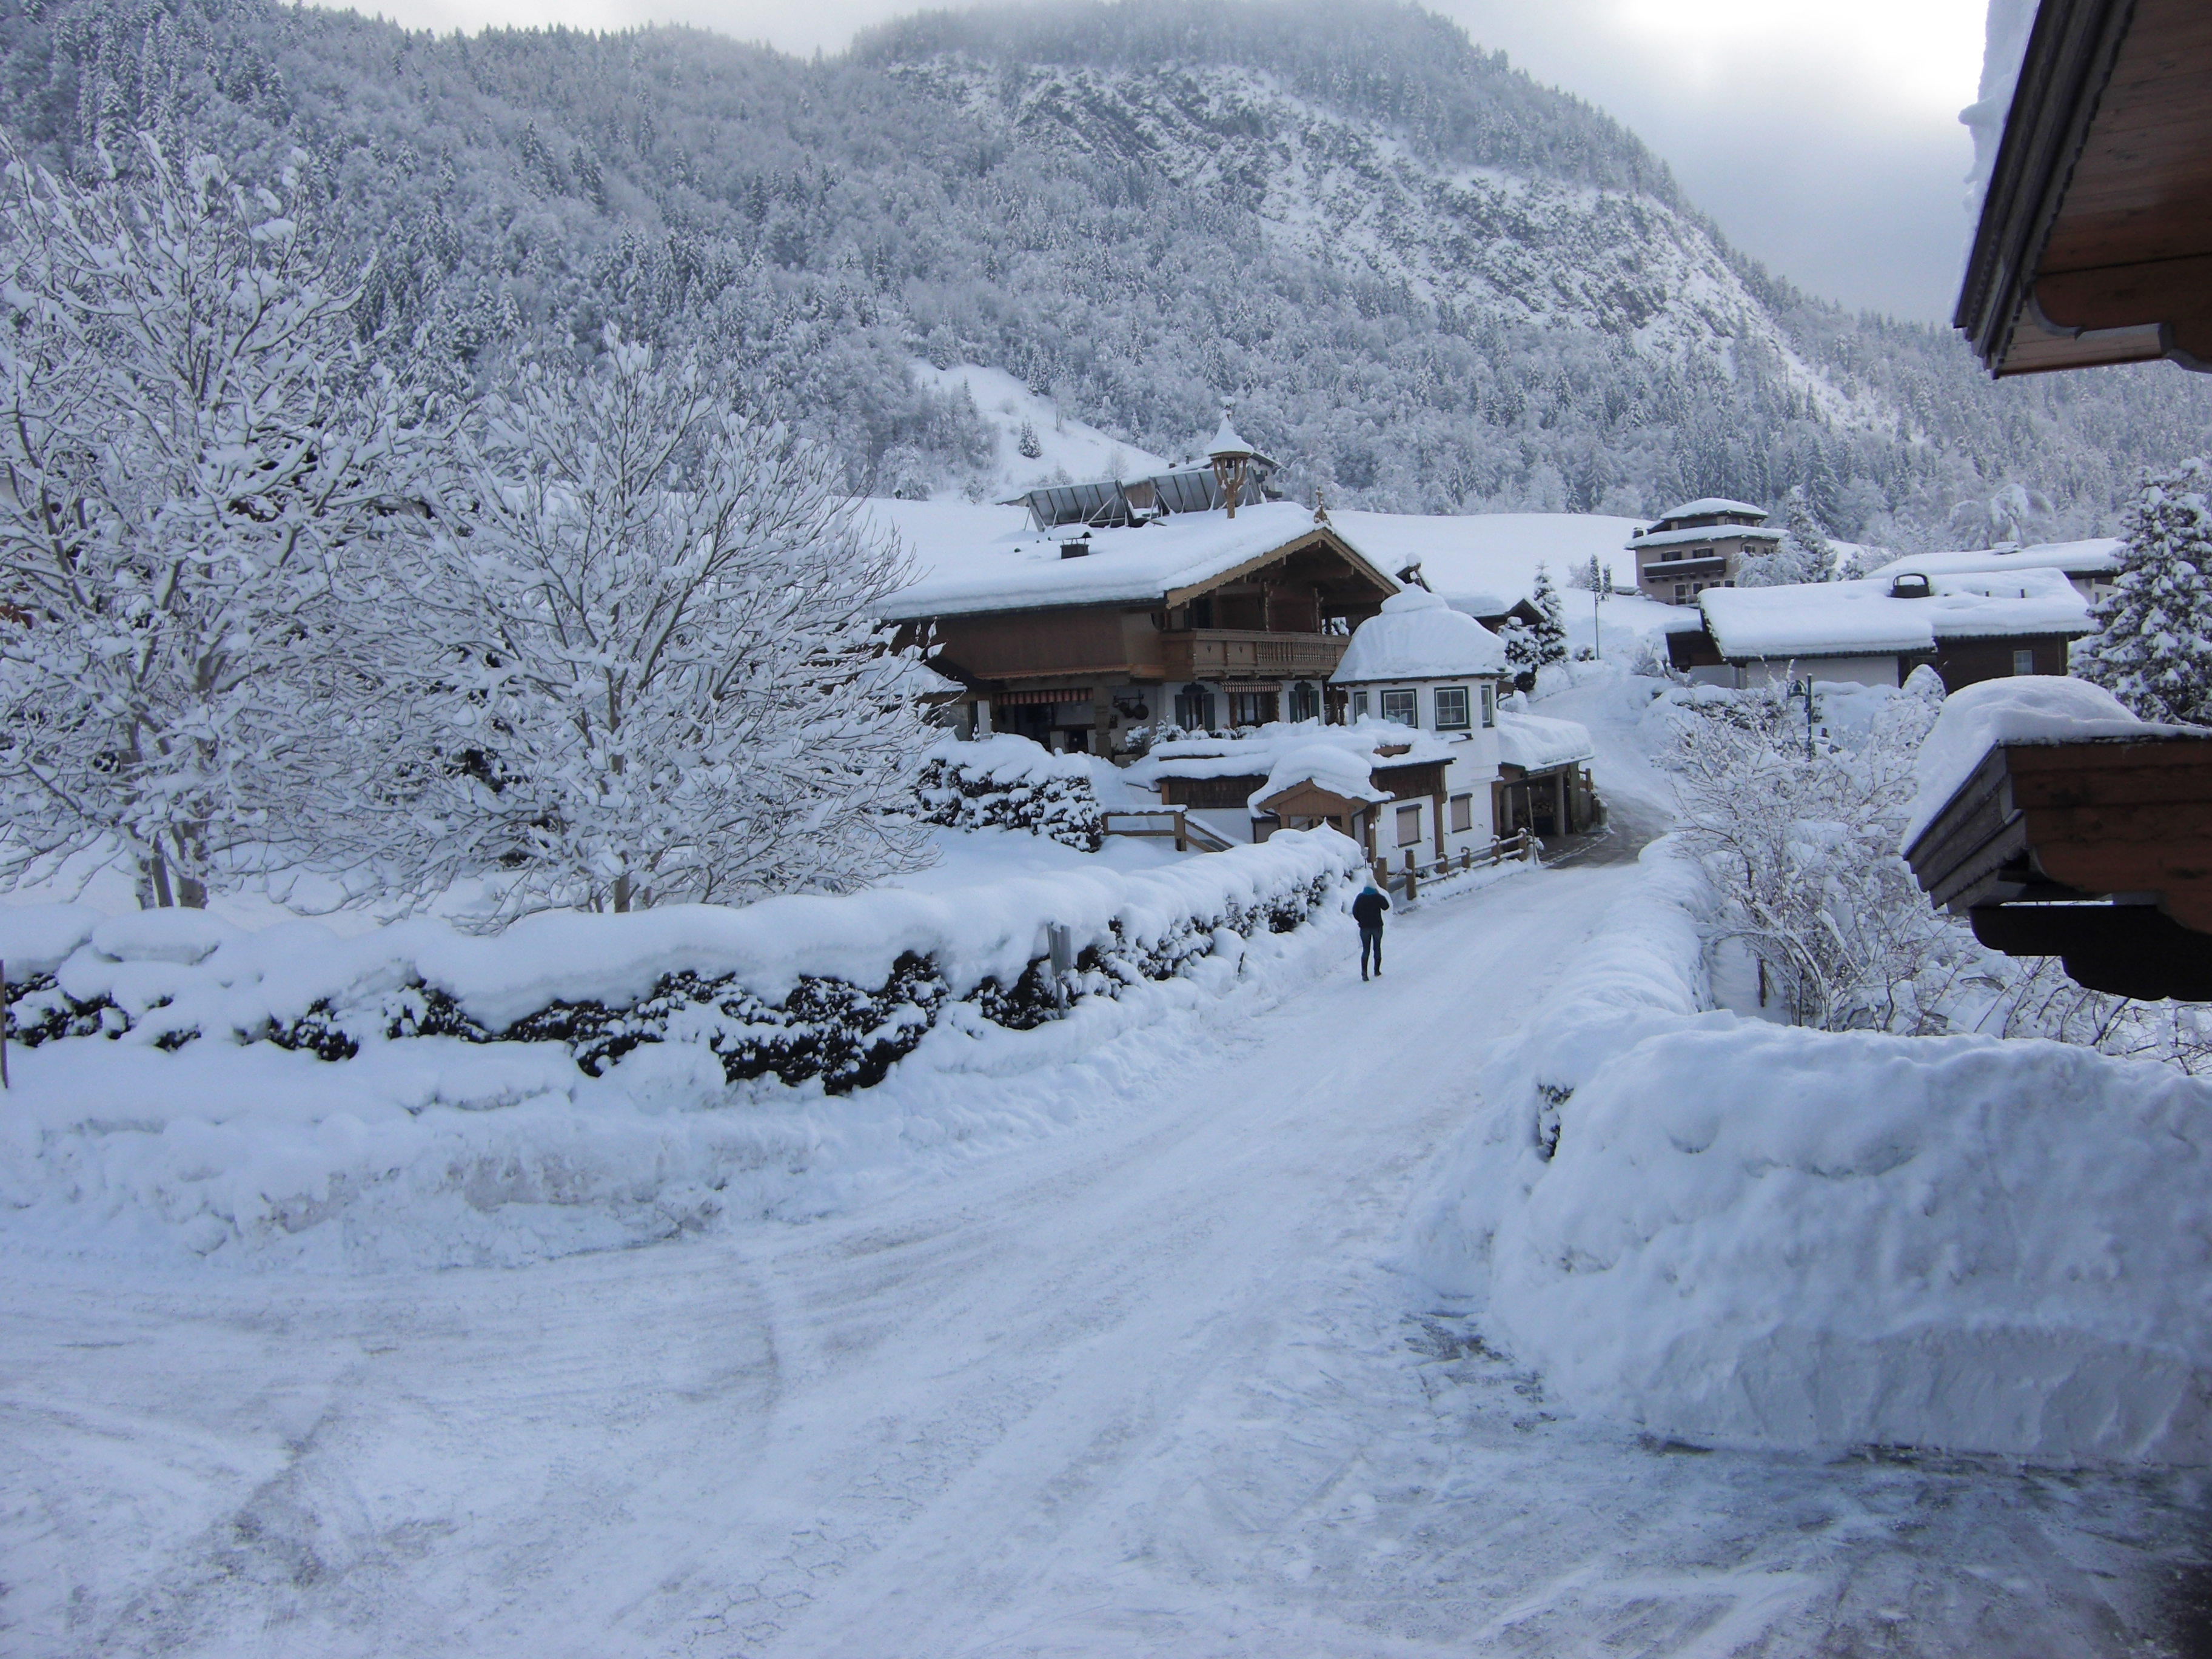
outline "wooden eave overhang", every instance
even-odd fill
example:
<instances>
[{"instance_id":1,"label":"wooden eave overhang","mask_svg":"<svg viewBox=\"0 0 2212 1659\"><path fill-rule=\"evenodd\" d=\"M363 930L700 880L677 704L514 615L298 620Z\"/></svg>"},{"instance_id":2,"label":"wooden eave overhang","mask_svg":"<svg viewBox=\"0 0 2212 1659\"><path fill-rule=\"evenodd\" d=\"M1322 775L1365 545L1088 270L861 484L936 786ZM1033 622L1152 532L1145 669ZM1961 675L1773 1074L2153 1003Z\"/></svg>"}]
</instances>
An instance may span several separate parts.
<instances>
[{"instance_id":1,"label":"wooden eave overhang","mask_svg":"<svg viewBox=\"0 0 2212 1659\"><path fill-rule=\"evenodd\" d=\"M2192 368L2212 367L2212 9L2199 0L2041 0L1996 155L1954 321L1996 377L2166 358Z\"/></svg>"},{"instance_id":2,"label":"wooden eave overhang","mask_svg":"<svg viewBox=\"0 0 2212 1659\"><path fill-rule=\"evenodd\" d=\"M1381 598L1388 598L1399 591L1400 584L1380 571L1326 525L1316 524L1312 530L1266 553L1255 556L1201 581L1168 590L1161 601L1168 608L1180 606L1244 578L1268 566L1316 548L1329 551L1342 560L1356 574L1376 586Z\"/></svg>"},{"instance_id":3,"label":"wooden eave overhang","mask_svg":"<svg viewBox=\"0 0 2212 1659\"><path fill-rule=\"evenodd\" d=\"M2070 977L2093 988L2145 999L2212 1000L2212 736L2162 734L2154 738L1996 744L1905 853L1917 879L1935 902L1968 917L1984 944L2010 955L2060 957Z\"/></svg>"}]
</instances>

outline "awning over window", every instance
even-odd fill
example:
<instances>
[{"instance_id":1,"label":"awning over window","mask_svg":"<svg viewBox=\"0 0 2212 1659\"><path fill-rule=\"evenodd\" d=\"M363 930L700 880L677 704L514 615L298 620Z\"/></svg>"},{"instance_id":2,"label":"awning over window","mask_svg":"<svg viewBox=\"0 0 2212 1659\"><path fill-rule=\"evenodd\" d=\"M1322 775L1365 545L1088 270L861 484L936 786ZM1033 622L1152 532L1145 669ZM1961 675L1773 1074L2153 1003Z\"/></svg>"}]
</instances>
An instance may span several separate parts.
<instances>
[{"instance_id":1,"label":"awning over window","mask_svg":"<svg viewBox=\"0 0 2212 1659\"><path fill-rule=\"evenodd\" d=\"M1092 688L1085 686L1054 689L1019 690L992 694L990 699L994 707L1005 707L1092 702L1093 698Z\"/></svg>"}]
</instances>

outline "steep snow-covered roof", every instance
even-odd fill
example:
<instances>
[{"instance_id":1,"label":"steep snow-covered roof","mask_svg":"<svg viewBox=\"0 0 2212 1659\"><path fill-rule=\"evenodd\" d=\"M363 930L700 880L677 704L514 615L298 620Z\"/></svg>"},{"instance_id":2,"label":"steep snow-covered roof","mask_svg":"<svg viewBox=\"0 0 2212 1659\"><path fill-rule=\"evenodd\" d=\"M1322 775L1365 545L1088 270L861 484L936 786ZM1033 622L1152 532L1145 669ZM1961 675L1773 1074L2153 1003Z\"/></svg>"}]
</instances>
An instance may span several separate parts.
<instances>
[{"instance_id":1,"label":"steep snow-covered roof","mask_svg":"<svg viewBox=\"0 0 2212 1659\"><path fill-rule=\"evenodd\" d=\"M1768 516L1765 509L1753 505L1725 498L1700 498L1670 508L1662 520L1678 520L1687 517L1723 514L1749 514L1763 520Z\"/></svg>"},{"instance_id":2,"label":"steep snow-covered roof","mask_svg":"<svg viewBox=\"0 0 2212 1659\"><path fill-rule=\"evenodd\" d=\"M1469 616L1452 608L1442 595L1420 588L1406 588L1383 601L1379 615L1360 624L1331 681L1340 684L1425 680L1504 674L1507 665L1503 641Z\"/></svg>"},{"instance_id":3,"label":"steep snow-covered roof","mask_svg":"<svg viewBox=\"0 0 2212 1659\"><path fill-rule=\"evenodd\" d=\"M1537 771L1594 759L1594 747L1588 727L1571 720L1500 709L1496 719L1500 763L1517 766L1527 771Z\"/></svg>"},{"instance_id":4,"label":"steep snow-covered roof","mask_svg":"<svg viewBox=\"0 0 2212 1659\"><path fill-rule=\"evenodd\" d=\"M1978 573L1931 576L1932 594L1924 598L1893 598L1887 579L1759 588L1711 589L1698 598L1706 624L1723 657L1734 661L1932 651L1942 639L2084 634L2090 630L2087 605L2061 570L2029 568L2001 574Z\"/></svg>"},{"instance_id":5,"label":"steep snow-covered roof","mask_svg":"<svg viewBox=\"0 0 2212 1659\"><path fill-rule=\"evenodd\" d=\"M2124 543L2117 538L2100 538L2072 542L1973 550L1932 552L1899 557L1869 574L1881 579L1905 573L1943 574L2004 573L2024 568L2051 568L2073 575L2104 574L2116 568Z\"/></svg>"},{"instance_id":6,"label":"steep snow-covered roof","mask_svg":"<svg viewBox=\"0 0 2212 1659\"><path fill-rule=\"evenodd\" d=\"M1157 602L1173 590L1209 581L1309 535L1318 527L1310 511L1291 502L1274 502L1243 507L1233 520L1223 512L1180 514L1144 526L1091 530L1087 557L1063 558L1060 544L1079 535L1073 526L1042 532L1016 527L989 539L963 544L948 540L917 553L917 563L927 562L927 574L887 601L882 613L891 620L1023 609L1044 605Z\"/></svg>"},{"instance_id":7,"label":"steep snow-covered roof","mask_svg":"<svg viewBox=\"0 0 2212 1659\"><path fill-rule=\"evenodd\" d=\"M2085 681L2058 676L2025 676L1981 682L1950 696L1917 757L1917 793L1899 847L1908 850L1974 772L1991 748L2001 744L2074 742L2099 739L2131 742L2203 733L2203 728L2145 723L2108 691Z\"/></svg>"}]
</instances>

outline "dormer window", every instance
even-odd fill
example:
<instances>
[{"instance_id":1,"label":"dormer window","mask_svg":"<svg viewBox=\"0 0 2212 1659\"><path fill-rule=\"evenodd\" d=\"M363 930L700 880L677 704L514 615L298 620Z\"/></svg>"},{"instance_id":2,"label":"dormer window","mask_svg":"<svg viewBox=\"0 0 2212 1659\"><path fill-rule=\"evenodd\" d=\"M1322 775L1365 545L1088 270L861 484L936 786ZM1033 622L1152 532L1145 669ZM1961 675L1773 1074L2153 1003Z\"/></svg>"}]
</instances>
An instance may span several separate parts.
<instances>
[{"instance_id":1,"label":"dormer window","mask_svg":"<svg viewBox=\"0 0 2212 1659\"><path fill-rule=\"evenodd\" d=\"M1470 726L1468 691L1467 687L1443 687L1437 690L1434 695L1436 729L1440 732L1468 730Z\"/></svg>"}]
</instances>

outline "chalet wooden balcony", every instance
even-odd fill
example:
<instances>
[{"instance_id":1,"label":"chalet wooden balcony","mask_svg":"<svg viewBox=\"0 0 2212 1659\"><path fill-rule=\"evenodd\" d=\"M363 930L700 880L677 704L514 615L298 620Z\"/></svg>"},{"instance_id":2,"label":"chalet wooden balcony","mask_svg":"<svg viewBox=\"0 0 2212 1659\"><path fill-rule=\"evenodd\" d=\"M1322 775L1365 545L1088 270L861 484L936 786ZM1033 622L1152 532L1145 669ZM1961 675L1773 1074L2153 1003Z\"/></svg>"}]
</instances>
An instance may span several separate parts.
<instances>
[{"instance_id":1,"label":"chalet wooden balcony","mask_svg":"<svg viewBox=\"0 0 2212 1659\"><path fill-rule=\"evenodd\" d=\"M1280 679L1296 678L1326 678L1340 663L1349 644L1348 635L1227 629L1168 630L1163 636L1166 676L1172 680Z\"/></svg>"}]
</instances>

